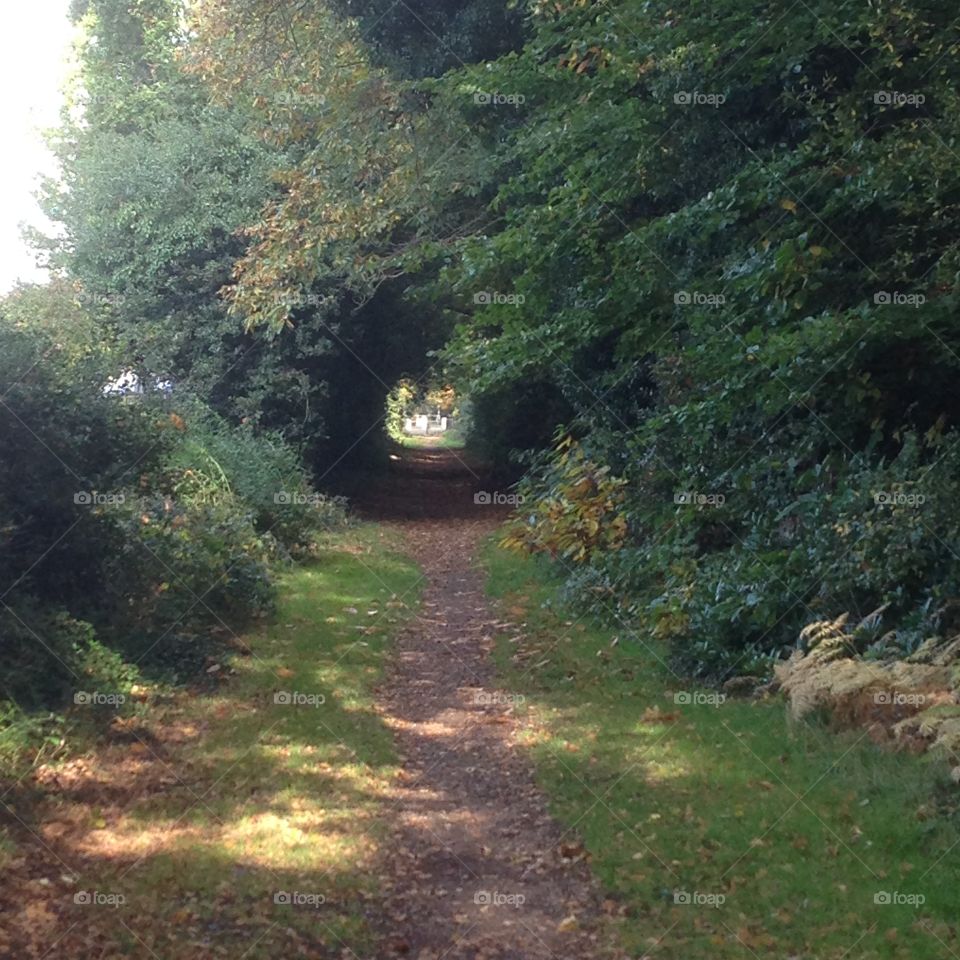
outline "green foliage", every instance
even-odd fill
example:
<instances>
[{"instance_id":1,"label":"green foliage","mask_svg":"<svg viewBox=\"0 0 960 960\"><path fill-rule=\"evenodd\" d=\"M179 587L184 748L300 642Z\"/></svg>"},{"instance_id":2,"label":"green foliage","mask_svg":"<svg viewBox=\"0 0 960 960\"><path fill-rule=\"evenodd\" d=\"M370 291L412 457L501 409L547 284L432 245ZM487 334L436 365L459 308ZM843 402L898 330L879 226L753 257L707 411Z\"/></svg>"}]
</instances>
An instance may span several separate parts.
<instances>
[{"instance_id":1,"label":"green foliage","mask_svg":"<svg viewBox=\"0 0 960 960\"><path fill-rule=\"evenodd\" d=\"M158 430L152 403L117 403L100 395L110 364L97 356L75 361L52 337L13 328L0 320L0 379L6 386L0 414L0 581L20 589L28 589L75 613L75 606L96 595L103 553L114 548L115 540L107 503L125 495L124 490L137 483L139 475L160 469L170 431Z\"/></svg>"},{"instance_id":2,"label":"green foliage","mask_svg":"<svg viewBox=\"0 0 960 960\"><path fill-rule=\"evenodd\" d=\"M318 533L343 521L342 504L315 493L295 453L275 435L257 433L252 425L233 427L189 395L168 399L149 393L121 398L103 396L103 383L116 372L113 356L71 339L75 322L82 328L92 319L56 284L43 295L40 289L18 291L4 303L0 329L0 381L7 385L0 409L0 578L8 587L2 604L1 698L28 707L62 704L87 683L115 691L131 681L123 662L186 672L200 665L213 642L269 610L273 602L270 563L310 549Z\"/></svg>"},{"instance_id":3,"label":"green foliage","mask_svg":"<svg viewBox=\"0 0 960 960\"><path fill-rule=\"evenodd\" d=\"M523 18L520 5L497 0L451 0L441 5L415 0L411 3L397 4L387 0L334 0L332 7L343 15L358 18L361 31L377 57L397 75L407 77L437 76L462 64L490 60L518 48L523 38Z\"/></svg>"},{"instance_id":4,"label":"green foliage","mask_svg":"<svg viewBox=\"0 0 960 960\"><path fill-rule=\"evenodd\" d=\"M63 746L63 718L55 714L43 714L28 712L11 703L0 700L0 770L18 770L26 761L35 762L52 758ZM0 832L0 863L4 860L7 853L5 836Z\"/></svg>"},{"instance_id":5,"label":"green foliage","mask_svg":"<svg viewBox=\"0 0 960 960\"><path fill-rule=\"evenodd\" d=\"M956 629L948 614L956 586L956 497L951 476L956 429L958 212L957 16L939 4L769 6L760 14L731 0L713 5L621 2L543 7L534 17L535 32L521 55L444 77L448 92L490 89L523 96L513 109L486 110L476 119L496 142L497 227L464 239L442 277L462 318L448 354L478 400L536 383L563 396L575 434L590 439L590 458L625 480L629 540L620 552L595 551L589 565L570 571L570 592L657 625L683 669L714 678L757 667L795 644L802 624L846 611L861 616L886 602L887 650L909 650L930 633ZM874 493L922 493L922 505L875 502ZM479 289L502 294L471 308Z\"/></svg>"},{"instance_id":6,"label":"green foliage","mask_svg":"<svg viewBox=\"0 0 960 960\"><path fill-rule=\"evenodd\" d=\"M253 516L241 502L216 505L178 503L165 496L130 498L112 523L122 537L122 545L106 558L102 566L103 585L96 609L90 613L100 632L135 662L146 662L189 672L201 664L213 639L228 636L255 617L270 612L274 591L269 573L269 548L253 527Z\"/></svg>"},{"instance_id":7,"label":"green foliage","mask_svg":"<svg viewBox=\"0 0 960 960\"><path fill-rule=\"evenodd\" d=\"M133 6L113 0L89 0L81 14L80 70L61 126L51 138L60 174L45 184L41 205L59 228L55 236L36 239L53 264L80 285L84 303L102 305L99 328L110 333L117 343L118 363L174 380L181 392L196 393L234 424L243 419L280 433L303 450L313 449L326 438L324 364L333 342L327 329L303 326L275 338L252 336L228 312L219 295L248 244L241 230L278 191L271 172L284 161L282 153L256 135L245 107L211 103L204 81L183 69L183 9L178 0L155 0Z\"/></svg>"},{"instance_id":8,"label":"green foliage","mask_svg":"<svg viewBox=\"0 0 960 960\"><path fill-rule=\"evenodd\" d=\"M627 528L626 521L621 511L624 497L624 481L610 475L610 466L601 466L591 461L581 446L568 435L559 439L550 457L543 458L543 468L535 477L528 475L519 487L520 504L531 506L521 508L524 518L516 521L509 527L502 541L503 546L564 559L572 563L584 563L597 552L620 550Z\"/></svg>"},{"instance_id":9,"label":"green foliage","mask_svg":"<svg viewBox=\"0 0 960 960\"><path fill-rule=\"evenodd\" d=\"M39 606L35 598L16 594L7 597L0 613L0 633L4 638L3 675L0 700L15 703L24 708L37 708L49 703L63 704L74 689L84 689L81 677L89 676L88 669L101 678L110 680L110 670L97 670L103 648L98 645L91 626L62 612L52 612Z\"/></svg>"},{"instance_id":10,"label":"green foliage","mask_svg":"<svg viewBox=\"0 0 960 960\"><path fill-rule=\"evenodd\" d=\"M568 421L574 411L554 384L532 380L516 382L491 388L480 386L477 394L470 394L467 436L470 447L494 466L495 471L505 480L516 480L527 451L539 451L551 446L557 426ZM457 380L468 388L472 381L455 355L450 354L451 367Z\"/></svg>"},{"instance_id":11,"label":"green foliage","mask_svg":"<svg viewBox=\"0 0 960 960\"><path fill-rule=\"evenodd\" d=\"M171 473L167 481L174 496L194 505L241 504L251 511L254 525L260 535L274 541L285 552L302 552L308 548L316 534L343 522L344 512L341 501L316 493L295 451L277 434L256 431L248 422L235 428L199 402L179 407L183 415L183 431L166 464Z\"/></svg>"}]
</instances>

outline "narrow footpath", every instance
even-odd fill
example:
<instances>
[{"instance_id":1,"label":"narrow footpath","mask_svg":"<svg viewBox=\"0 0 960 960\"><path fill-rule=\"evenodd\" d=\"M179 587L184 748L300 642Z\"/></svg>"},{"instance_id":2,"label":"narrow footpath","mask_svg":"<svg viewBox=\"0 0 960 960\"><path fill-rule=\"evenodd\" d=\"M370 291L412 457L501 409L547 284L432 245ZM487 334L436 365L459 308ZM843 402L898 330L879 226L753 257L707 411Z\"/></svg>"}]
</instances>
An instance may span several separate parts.
<instances>
[{"instance_id":1,"label":"narrow footpath","mask_svg":"<svg viewBox=\"0 0 960 960\"><path fill-rule=\"evenodd\" d=\"M421 612L397 641L394 663L380 693L380 714L395 733L405 771L390 807L394 834L379 872L387 888L377 922L383 937L380 955L435 960L590 958L611 956L602 943L600 895L576 839L551 818L522 748L515 743L518 727L510 694L497 688L490 656L495 632L509 626L495 619L484 595L482 573L477 566L478 548L504 518L496 506L474 503L474 494L486 489L480 476L453 451L413 450L396 463L393 477L361 508L368 516L398 529L426 578Z\"/></svg>"}]
</instances>

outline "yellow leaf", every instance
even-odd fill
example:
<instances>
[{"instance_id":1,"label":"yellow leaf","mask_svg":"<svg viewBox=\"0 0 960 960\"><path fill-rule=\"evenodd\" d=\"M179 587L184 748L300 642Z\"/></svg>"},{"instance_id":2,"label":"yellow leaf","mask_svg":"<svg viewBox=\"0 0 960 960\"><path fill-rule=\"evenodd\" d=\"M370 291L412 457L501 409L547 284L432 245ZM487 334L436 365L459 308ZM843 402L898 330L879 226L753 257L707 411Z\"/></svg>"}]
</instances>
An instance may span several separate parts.
<instances>
[{"instance_id":1,"label":"yellow leaf","mask_svg":"<svg viewBox=\"0 0 960 960\"><path fill-rule=\"evenodd\" d=\"M796 203L790 199L782 199L780 202L781 209L782 208L789 211L789 212L796 213L797 207Z\"/></svg>"}]
</instances>

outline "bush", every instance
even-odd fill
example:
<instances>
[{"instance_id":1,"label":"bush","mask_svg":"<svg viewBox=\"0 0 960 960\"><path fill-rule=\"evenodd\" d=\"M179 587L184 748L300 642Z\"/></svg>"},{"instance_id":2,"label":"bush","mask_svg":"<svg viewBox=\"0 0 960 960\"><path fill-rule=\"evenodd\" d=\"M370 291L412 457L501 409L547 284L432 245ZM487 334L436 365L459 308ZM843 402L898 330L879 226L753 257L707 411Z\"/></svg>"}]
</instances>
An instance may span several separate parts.
<instances>
[{"instance_id":1,"label":"bush","mask_svg":"<svg viewBox=\"0 0 960 960\"><path fill-rule=\"evenodd\" d=\"M115 692L132 683L138 667L187 673L203 664L211 642L270 610L273 601L270 562L308 549L316 532L343 519L342 504L315 494L294 452L275 437L225 423L194 398L153 396L105 397L101 386L117 372L109 352L90 349L89 340L61 336L54 314L63 302L59 291L51 290L47 301L35 291L29 301L35 311L45 306L42 322L32 323L22 297L17 300L16 321L0 319L0 382L6 386L0 407L0 579L8 588L0 608L0 698L27 710L64 706L74 693L97 685Z\"/></svg>"},{"instance_id":2,"label":"bush","mask_svg":"<svg viewBox=\"0 0 960 960\"><path fill-rule=\"evenodd\" d=\"M178 499L192 504L219 505L237 504L239 509L249 511L255 528L267 542L275 541L282 549L295 554L307 550L318 532L343 523L345 516L343 501L316 493L296 453L275 434L255 431L247 425L232 426L197 401L187 405L179 404L181 434L167 461L169 491Z\"/></svg>"},{"instance_id":3,"label":"bush","mask_svg":"<svg viewBox=\"0 0 960 960\"><path fill-rule=\"evenodd\" d=\"M25 758L34 763L52 756L62 748L64 743L64 718L58 715L30 713L15 704L0 699L0 775L11 775L12 787L21 784L20 768L24 765ZM0 834L0 850L2 850L2 834ZM8 804L13 799L8 795Z\"/></svg>"},{"instance_id":4,"label":"bush","mask_svg":"<svg viewBox=\"0 0 960 960\"><path fill-rule=\"evenodd\" d=\"M670 644L676 669L715 682L738 673L768 673L771 661L796 650L803 625L845 612L856 622L881 609L869 656L908 656L926 639L948 637L960 630L960 553L952 547L960 542L960 434L933 432L922 437L906 431L896 456L873 459L827 454L820 462L791 461L788 452L743 463L705 491L696 476L677 482L669 469L630 456L626 471L633 482L607 480L624 502L600 521L599 546L582 536L583 515L571 528L569 518L576 504L567 493L579 483L562 453L524 484L536 505L515 528L514 541L555 556L567 568L567 592L582 603L653 632ZM613 459L594 436L591 457ZM567 550L543 549L566 538L574 537ZM630 529L625 537L618 523L624 517Z\"/></svg>"},{"instance_id":5,"label":"bush","mask_svg":"<svg viewBox=\"0 0 960 960\"><path fill-rule=\"evenodd\" d=\"M99 634L136 663L161 664L182 669L192 669L202 662L212 636L232 632L272 609L273 593L269 567L270 550L254 527L252 514L242 512L237 503L188 505L162 496L131 498L110 519L123 537L120 548L105 558L101 570L103 581L96 608L88 610Z\"/></svg>"},{"instance_id":6,"label":"bush","mask_svg":"<svg viewBox=\"0 0 960 960\"><path fill-rule=\"evenodd\" d=\"M618 550L622 544L627 527L621 508L624 500L623 481L610 475L610 467L598 465L589 459L580 444L567 435L559 439L551 457L541 458L541 469L534 475L530 473L518 489L525 519L514 523L508 530L502 542L504 546L564 559L574 563L582 563L600 551Z\"/></svg>"},{"instance_id":7,"label":"bush","mask_svg":"<svg viewBox=\"0 0 960 960\"><path fill-rule=\"evenodd\" d=\"M28 596L15 595L6 597L0 611L0 635L3 639L3 669L0 673L0 699L14 702L27 709L35 709L50 704L61 705L66 703L88 666L88 655L95 659L93 630L90 624L74 619L64 612L41 608L36 599Z\"/></svg>"}]
</instances>

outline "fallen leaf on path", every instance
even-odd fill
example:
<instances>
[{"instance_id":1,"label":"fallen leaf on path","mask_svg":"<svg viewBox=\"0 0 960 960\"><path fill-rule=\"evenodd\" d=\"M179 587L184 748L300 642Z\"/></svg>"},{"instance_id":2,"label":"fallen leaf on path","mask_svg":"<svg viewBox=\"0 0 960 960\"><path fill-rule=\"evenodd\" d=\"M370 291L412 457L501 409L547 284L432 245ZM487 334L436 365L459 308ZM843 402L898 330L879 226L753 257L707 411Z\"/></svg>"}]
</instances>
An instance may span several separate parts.
<instances>
[{"instance_id":1,"label":"fallen leaf on path","mask_svg":"<svg viewBox=\"0 0 960 960\"><path fill-rule=\"evenodd\" d=\"M585 849L581 843L566 843L559 846L558 851L560 858L566 860L576 860L582 858L585 853Z\"/></svg>"}]
</instances>

